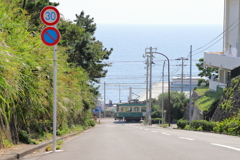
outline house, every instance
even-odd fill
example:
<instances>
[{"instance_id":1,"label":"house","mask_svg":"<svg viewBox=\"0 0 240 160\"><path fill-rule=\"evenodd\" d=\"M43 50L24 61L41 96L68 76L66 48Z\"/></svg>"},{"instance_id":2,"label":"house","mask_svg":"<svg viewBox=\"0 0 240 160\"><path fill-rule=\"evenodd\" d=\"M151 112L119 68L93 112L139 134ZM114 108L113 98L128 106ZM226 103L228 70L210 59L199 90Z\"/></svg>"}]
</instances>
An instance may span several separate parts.
<instances>
[{"instance_id":1,"label":"house","mask_svg":"<svg viewBox=\"0 0 240 160\"><path fill-rule=\"evenodd\" d=\"M210 90L216 90L217 86L224 88L226 85L228 81L237 76L240 75L240 45L239 41L240 37L240 4L240 0L225 0L224 5L225 9L224 10L224 17L223 36L224 34L223 43L223 51L217 52L205 52L204 55L204 65L209 67L218 68L218 80L216 81L209 80L209 86Z\"/></svg>"}]
</instances>

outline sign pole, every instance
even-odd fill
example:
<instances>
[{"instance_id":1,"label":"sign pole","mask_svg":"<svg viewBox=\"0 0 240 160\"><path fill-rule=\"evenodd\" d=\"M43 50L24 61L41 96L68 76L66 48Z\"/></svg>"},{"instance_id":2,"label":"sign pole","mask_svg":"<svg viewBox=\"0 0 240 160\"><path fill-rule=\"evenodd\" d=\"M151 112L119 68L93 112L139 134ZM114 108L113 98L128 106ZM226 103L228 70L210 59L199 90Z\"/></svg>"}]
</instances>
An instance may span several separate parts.
<instances>
[{"instance_id":1,"label":"sign pole","mask_svg":"<svg viewBox=\"0 0 240 160\"><path fill-rule=\"evenodd\" d=\"M41 38L44 44L48 45L49 46L54 46L54 56L53 60L54 66L53 88L54 92L53 105L53 152L56 152L56 139L57 119L57 57L56 53L57 47L57 43L59 42L60 38L60 33L57 28L57 23L59 22L60 18L60 14L58 10L53 6L48 6L44 8L43 8L40 14L40 18L43 23L49 26L54 26L52 27L46 27L41 33Z\"/></svg>"},{"instance_id":2,"label":"sign pole","mask_svg":"<svg viewBox=\"0 0 240 160\"><path fill-rule=\"evenodd\" d=\"M56 128L57 124L56 126L57 122L57 111L56 113L57 109L57 54L56 56L57 45L54 45L54 60L53 58L54 64L54 101L53 116L53 152L57 151L56 150L56 130L57 126ZM57 28L57 25L53 26L56 28Z\"/></svg>"}]
</instances>

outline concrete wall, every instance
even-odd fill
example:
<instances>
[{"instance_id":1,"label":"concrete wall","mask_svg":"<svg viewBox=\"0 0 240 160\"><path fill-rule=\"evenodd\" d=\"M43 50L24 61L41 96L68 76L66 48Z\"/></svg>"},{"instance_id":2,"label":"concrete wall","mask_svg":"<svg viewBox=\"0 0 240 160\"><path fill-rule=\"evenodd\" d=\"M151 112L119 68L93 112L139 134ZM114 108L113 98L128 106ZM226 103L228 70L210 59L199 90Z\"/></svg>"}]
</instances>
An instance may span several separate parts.
<instances>
[{"instance_id":1,"label":"concrete wall","mask_svg":"<svg viewBox=\"0 0 240 160\"><path fill-rule=\"evenodd\" d=\"M219 54L215 54L207 52L205 52L204 55L204 64L207 66L215 68L225 69L227 70L231 70L239 66L240 64L240 58L238 57L227 56L225 55Z\"/></svg>"},{"instance_id":2,"label":"concrete wall","mask_svg":"<svg viewBox=\"0 0 240 160\"><path fill-rule=\"evenodd\" d=\"M225 34L224 45L224 49L225 54L233 56L240 57L239 47L239 25L238 27L239 22L239 18L240 12L239 13L240 4L239 0L225 0L225 4L224 23L224 31L226 30Z\"/></svg>"},{"instance_id":3,"label":"concrete wall","mask_svg":"<svg viewBox=\"0 0 240 160\"><path fill-rule=\"evenodd\" d=\"M216 91L218 86L222 88L225 88L226 87L226 83L222 83L218 81L215 81L209 80L209 89L212 91Z\"/></svg>"}]
</instances>

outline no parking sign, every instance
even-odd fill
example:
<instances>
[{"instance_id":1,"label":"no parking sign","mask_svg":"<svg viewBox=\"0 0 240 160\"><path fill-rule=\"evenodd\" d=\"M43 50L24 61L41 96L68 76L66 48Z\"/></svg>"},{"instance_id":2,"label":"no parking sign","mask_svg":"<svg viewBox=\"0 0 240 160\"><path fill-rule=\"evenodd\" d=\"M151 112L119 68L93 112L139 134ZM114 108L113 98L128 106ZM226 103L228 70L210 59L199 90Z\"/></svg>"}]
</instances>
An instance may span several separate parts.
<instances>
[{"instance_id":1,"label":"no parking sign","mask_svg":"<svg viewBox=\"0 0 240 160\"><path fill-rule=\"evenodd\" d=\"M53 46L57 44L59 42L60 38L60 34L58 30L59 29L57 29L53 27L46 27L41 33L41 38L44 44L48 45L49 46Z\"/></svg>"}]
</instances>

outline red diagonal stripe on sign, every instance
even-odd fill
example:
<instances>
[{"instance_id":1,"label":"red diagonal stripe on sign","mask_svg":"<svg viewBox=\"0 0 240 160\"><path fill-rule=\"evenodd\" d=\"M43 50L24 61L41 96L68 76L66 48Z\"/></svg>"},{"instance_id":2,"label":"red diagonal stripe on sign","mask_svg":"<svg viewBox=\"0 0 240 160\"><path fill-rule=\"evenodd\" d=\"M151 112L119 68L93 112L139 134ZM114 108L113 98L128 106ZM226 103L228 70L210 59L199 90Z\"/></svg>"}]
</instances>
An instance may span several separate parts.
<instances>
[{"instance_id":1,"label":"red diagonal stripe on sign","mask_svg":"<svg viewBox=\"0 0 240 160\"><path fill-rule=\"evenodd\" d=\"M55 39L46 31L45 33L55 42Z\"/></svg>"}]
</instances>

